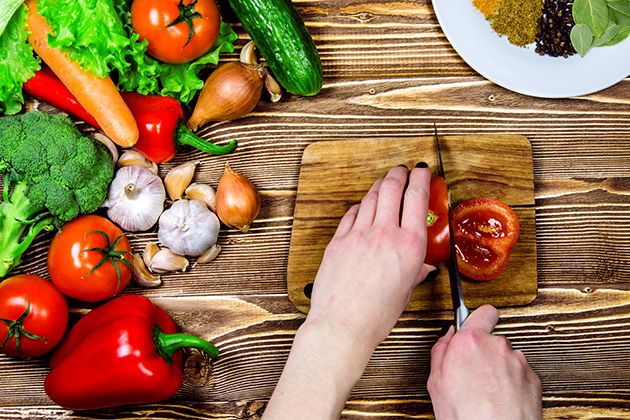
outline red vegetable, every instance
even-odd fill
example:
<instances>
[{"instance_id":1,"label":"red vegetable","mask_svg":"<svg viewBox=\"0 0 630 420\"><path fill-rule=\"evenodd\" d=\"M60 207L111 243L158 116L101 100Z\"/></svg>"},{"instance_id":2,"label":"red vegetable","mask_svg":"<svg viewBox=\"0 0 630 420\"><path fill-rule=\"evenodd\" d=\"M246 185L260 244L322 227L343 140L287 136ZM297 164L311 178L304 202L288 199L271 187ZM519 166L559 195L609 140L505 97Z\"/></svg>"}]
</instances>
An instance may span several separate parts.
<instances>
[{"instance_id":1,"label":"red vegetable","mask_svg":"<svg viewBox=\"0 0 630 420\"><path fill-rule=\"evenodd\" d=\"M211 154L219 155L228 153L235 149L237 145L236 140L232 140L227 146L218 146L201 139L184 126L184 113L180 104L177 100L169 96L145 95L133 92L123 92L122 96L134 115L140 131L140 137L134 147L146 157L157 164L169 161L176 155L178 146L186 144Z\"/></svg>"},{"instance_id":2,"label":"red vegetable","mask_svg":"<svg viewBox=\"0 0 630 420\"><path fill-rule=\"evenodd\" d=\"M176 333L175 323L166 312L146 298L138 295L126 295L114 299L93 310L83 317L68 333L52 354L50 362L51 370L44 383L45 392L57 404L68 409L87 410L154 402L169 398L181 387L183 380L181 347L192 347L200 349L213 358L219 354L218 349L209 342L193 336Z\"/></svg>"},{"instance_id":3,"label":"red vegetable","mask_svg":"<svg viewBox=\"0 0 630 420\"><path fill-rule=\"evenodd\" d=\"M131 252L131 248L127 238L120 229L105 217L90 214L78 217L65 224L52 240L47 257L48 268L51 279L57 288L66 295L87 302L94 302L112 298L122 292L129 282L133 273Z\"/></svg>"},{"instance_id":4,"label":"red vegetable","mask_svg":"<svg viewBox=\"0 0 630 420\"><path fill-rule=\"evenodd\" d=\"M162 0L133 0L130 12L130 22L134 31L140 35L139 41L148 40L147 52L157 59L168 63L179 64L191 61L206 54L214 44L219 34L221 23L220 15L217 5L214 0Z\"/></svg>"},{"instance_id":5,"label":"red vegetable","mask_svg":"<svg viewBox=\"0 0 630 420\"><path fill-rule=\"evenodd\" d=\"M448 261L450 255L449 222L448 224L449 204L449 199L447 186L443 177L436 176L432 176L430 186L430 196L428 209L427 230L427 248L426 252L425 263L436 266L441 263Z\"/></svg>"},{"instance_id":6,"label":"red vegetable","mask_svg":"<svg viewBox=\"0 0 630 420\"><path fill-rule=\"evenodd\" d=\"M6 279L0 283L0 352L11 356L32 357L40 356L52 350L61 340L66 330L68 321L68 306L65 298L55 287L51 282L37 275L22 274Z\"/></svg>"},{"instance_id":7,"label":"red vegetable","mask_svg":"<svg viewBox=\"0 0 630 420\"><path fill-rule=\"evenodd\" d=\"M100 130L102 129L94 117L80 104L76 98L50 68L43 66L41 70L35 72L35 75L23 84L23 89L36 98L46 102L61 110L70 113L96 128Z\"/></svg>"},{"instance_id":8,"label":"red vegetable","mask_svg":"<svg viewBox=\"0 0 630 420\"><path fill-rule=\"evenodd\" d=\"M134 117L139 131L139 138L134 147L149 159L157 163L167 162L175 156L179 147L184 143L211 154L219 155L229 153L237 147L237 140L232 140L227 146L218 146L201 139L184 126L184 112L179 102L174 97L154 95L143 95L133 92L123 92L121 95ZM82 119L97 128L101 129L95 120L76 99L66 87L50 70L36 71L34 76L24 84L25 89L33 96Z\"/></svg>"},{"instance_id":9,"label":"red vegetable","mask_svg":"<svg viewBox=\"0 0 630 420\"><path fill-rule=\"evenodd\" d=\"M463 202L451 212L459 269L462 274L476 280L490 280L499 276L507 264L509 259L511 250L518 238L520 227L517 216L509 206L498 200L491 198L478 198Z\"/></svg>"}]
</instances>

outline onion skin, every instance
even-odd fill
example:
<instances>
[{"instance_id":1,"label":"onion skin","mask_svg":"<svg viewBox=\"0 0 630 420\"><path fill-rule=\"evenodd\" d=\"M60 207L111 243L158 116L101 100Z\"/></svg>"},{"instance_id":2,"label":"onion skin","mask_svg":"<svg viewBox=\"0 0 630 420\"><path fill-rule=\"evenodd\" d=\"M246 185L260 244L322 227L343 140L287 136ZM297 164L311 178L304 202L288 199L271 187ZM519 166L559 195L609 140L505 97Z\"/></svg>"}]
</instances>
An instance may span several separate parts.
<instances>
[{"instance_id":1,"label":"onion skin","mask_svg":"<svg viewBox=\"0 0 630 420\"><path fill-rule=\"evenodd\" d=\"M204 84L192 114L186 124L191 131L195 131L200 127L211 121L225 121L234 119L244 116L253 110L259 102L264 84L264 69L259 66L253 66L240 62L231 62L222 65L213 71Z\"/></svg>"},{"instance_id":2,"label":"onion skin","mask_svg":"<svg viewBox=\"0 0 630 420\"><path fill-rule=\"evenodd\" d=\"M232 170L226 162L225 171L218 185L216 192L216 211L219 218L225 225L239 230L242 232L247 232L251 224L255 219L260 211L261 203L260 196L257 189L249 179L243 175Z\"/></svg>"}]
</instances>

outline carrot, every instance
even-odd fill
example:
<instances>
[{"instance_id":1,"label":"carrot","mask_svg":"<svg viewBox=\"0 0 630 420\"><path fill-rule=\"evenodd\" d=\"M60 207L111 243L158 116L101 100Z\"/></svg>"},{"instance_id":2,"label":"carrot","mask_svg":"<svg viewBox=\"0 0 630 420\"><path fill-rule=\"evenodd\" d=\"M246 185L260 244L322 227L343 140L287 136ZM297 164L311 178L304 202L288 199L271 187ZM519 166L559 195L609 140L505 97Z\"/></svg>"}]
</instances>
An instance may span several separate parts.
<instances>
[{"instance_id":1,"label":"carrot","mask_svg":"<svg viewBox=\"0 0 630 420\"><path fill-rule=\"evenodd\" d=\"M97 121L105 133L117 144L124 147L131 147L137 142L139 134L137 125L133 116L110 77L98 78L92 73L81 68L77 62L71 60L59 50L48 46L46 37L51 30L42 16L37 12L37 0L26 0L25 3L29 9L28 24L29 35L28 40L37 54L46 63L73 94L79 102Z\"/></svg>"}]
</instances>

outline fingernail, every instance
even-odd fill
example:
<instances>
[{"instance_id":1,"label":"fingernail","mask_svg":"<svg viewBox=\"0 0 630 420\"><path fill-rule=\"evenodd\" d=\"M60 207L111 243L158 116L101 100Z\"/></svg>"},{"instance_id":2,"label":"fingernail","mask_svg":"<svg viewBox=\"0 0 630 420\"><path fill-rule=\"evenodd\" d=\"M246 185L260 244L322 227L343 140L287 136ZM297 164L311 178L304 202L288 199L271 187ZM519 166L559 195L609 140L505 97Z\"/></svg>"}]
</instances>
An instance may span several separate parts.
<instances>
[{"instance_id":1,"label":"fingernail","mask_svg":"<svg viewBox=\"0 0 630 420\"><path fill-rule=\"evenodd\" d=\"M415 168L428 168L428 164L425 162L418 162L415 166Z\"/></svg>"},{"instance_id":2,"label":"fingernail","mask_svg":"<svg viewBox=\"0 0 630 420\"><path fill-rule=\"evenodd\" d=\"M430 281L434 279L439 275L441 270L438 268L428 273L424 281Z\"/></svg>"},{"instance_id":3,"label":"fingernail","mask_svg":"<svg viewBox=\"0 0 630 420\"><path fill-rule=\"evenodd\" d=\"M438 338L445 336L453 324L452 322L448 322L447 324L442 327L438 334Z\"/></svg>"},{"instance_id":4,"label":"fingernail","mask_svg":"<svg viewBox=\"0 0 630 420\"><path fill-rule=\"evenodd\" d=\"M399 165L398 166L398 167L402 167L406 169L408 169L407 165L401 164Z\"/></svg>"}]
</instances>

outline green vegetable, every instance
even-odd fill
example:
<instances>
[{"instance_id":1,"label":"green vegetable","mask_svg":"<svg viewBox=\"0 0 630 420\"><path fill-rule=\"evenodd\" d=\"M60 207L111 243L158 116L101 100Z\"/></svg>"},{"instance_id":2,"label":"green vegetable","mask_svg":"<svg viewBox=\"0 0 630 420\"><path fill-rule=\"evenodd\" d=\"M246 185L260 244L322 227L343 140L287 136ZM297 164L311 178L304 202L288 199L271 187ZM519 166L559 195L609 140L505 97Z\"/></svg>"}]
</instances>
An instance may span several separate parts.
<instances>
[{"instance_id":1,"label":"green vegetable","mask_svg":"<svg viewBox=\"0 0 630 420\"><path fill-rule=\"evenodd\" d=\"M229 0L231 7L256 45L267 62L277 81L290 93L307 96L314 95L321 90L323 82L323 73L321 61L311 36L305 26L302 18L291 0Z\"/></svg>"},{"instance_id":2,"label":"green vegetable","mask_svg":"<svg viewBox=\"0 0 630 420\"><path fill-rule=\"evenodd\" d=\"M630 33L630 0L575 0L572 7L572 13L575 24L571 32L571 41L573 46L577 52L584 56L591 47L609 46L614 45L627 38Z\"/></svg>"},{"instance_id":3,"label":"green vegetable","mask_svg":"<svg viewBox=\"0 0 630 420\"><path fill-rule=\"evenodd\" d=\"M21 109L24 101L22 90L23 83L34 75L34 72L40 68L39 63L33 56L32 49L26 40L27 34L25 21L28 13L26 6L22 5L13 13L0 37L0 44L1 48L0 55L0 112L8 115L17 114Z\"/></svg>"},{"instance_id":4,"label":"green vegetable","mask_svg":"<svg viewBox=\"0 0 630 420\"><path fill-rule=\"evenodd\" d=\"M69 118L61 116L34 111L23 114L0 118L0 172L4 173L3 201L0 205L0 277L4 277L12 268L19 264L22 255L42 230L51 230L83 213L93 213L105 200L114 172L111 156L107 148L92 138L82 134Z\"/></svg>"},{"instance_id":5,"label":"green vegetable","mask_svg":"<svg viewBox=\"0 0 630 420\"><path fill-rule=\"evenodd\" d=\"M83 67L100 77L109 74L121 91L137 91L143 94L170 95L185 103L189 103L203 86L203 82L197 75L207 64L217 64L221 52L232 52L234 48L232 43L238 38L230 26L222 22L219 36L209 53L192 62L181 64L170 64L159 61L146 54L148 41L138 42L139 35L133 32L130 23L130 9L132 0L74 0L70 2L61 2L57 0L38 0L38 10L51 26L54 37L49 37L49 47L60 49Z\"/></svg>"},{"instance_id":6,"label":"green vegetable","mask_svg":"<svg viewBox=\"0 0 630 420\"><path fill-rule=\"evenodd\" d=\"M2 34L12 16L23 2L23 0L3 0L0 4L0 34Z\"/></svg>"}]
</instances>

